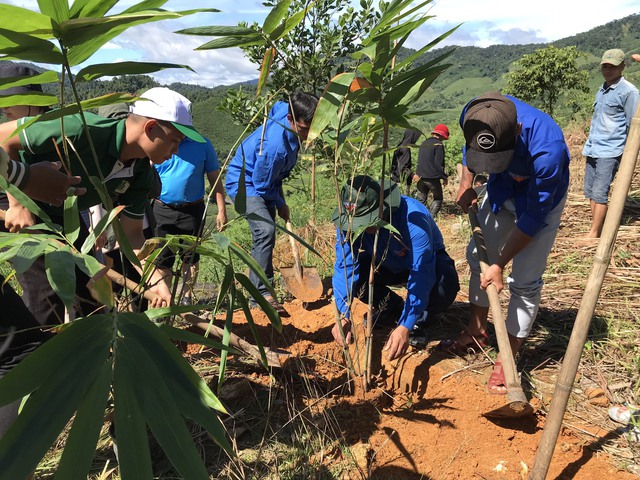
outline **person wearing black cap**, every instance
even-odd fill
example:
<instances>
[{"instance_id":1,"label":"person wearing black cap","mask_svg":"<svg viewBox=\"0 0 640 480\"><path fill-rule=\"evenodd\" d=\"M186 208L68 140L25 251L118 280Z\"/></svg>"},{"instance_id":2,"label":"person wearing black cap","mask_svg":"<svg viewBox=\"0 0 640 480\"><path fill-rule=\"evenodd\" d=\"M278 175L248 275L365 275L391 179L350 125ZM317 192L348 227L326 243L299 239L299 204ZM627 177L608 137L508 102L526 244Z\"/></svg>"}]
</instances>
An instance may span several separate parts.
<instances>
[{"instance_id":1,"label":"person wearing black cap","mask_svg":"<svg viewBox=\"0 0 640 480\"><path fill-rule=\"evenodd\" d=\"M453 260L446 253L442 235L426 207L417 200L400 194L399 187L393 182L385 181L383 223L379 222L380 183L368 176L355 176L341 189L341 205L334 213L332 219L337 228L336 245L336 256L333 278L333 292L337 307L342 317L342 324L348 342L352 341L350 330L350 303L356 297L368 302L368 281L373 252L375 232L379 225L389 224L393 231L387 228L380 228L375 262L374 293L373 303L375 311L373 322L398 323L384 346L391 361L405 354L412 336L415 346L426 343L424 328L433 317L448 308L453 302L459 289L458 277ZM407 285L407 298L403 300L388 288L392 285ZM342 344L342 337L337 324L331 331L337 343ZM417 325L416 333L411 335Z\"/></svg>"},{"instance_id":2,"label":"person wearing black cap","mask_svg":"<svg viewBox=\"0 0 640 480\"><path fill-rule=\"evenodd\" d=\"M471 303L471 318L465 330L457 338L441 342L441 348L454 353L464 353L470 348L487 345L486 327L489 304L485 289L491 283L501 292L503 288L503 272L510 262L511 270L507 282L511 293L506 321L513 353L517 352L529 334L538 310L546 262L556 236L565 202L569 181L569 152L561 129L550 116L512 97L490 92L472 100L463 109L460 120L466 142L463 154L463 172L456 201L464 212L477 207L477 194L472 185L474 173L489 173L486 194L478 211L478 218L484 234L490 266L487 272L481 275L475 244L471 241L467 250L467 259L470 265L469 299ZM506 394L502 365L498 357L488 384L489 393Z\"/></svg>"},{"instance_id":3,"label":"person wearing black cap","mask_svg":"<svg viewBox=\"0 0 640 480\"><path fill-rule=\"evenodd\" d=\"M442 207L443 199L443 192L442 185L448 185L448 177L445 171L445 152L444 141L449 139L449 130L447 126L443 124L437 124L431 132L431 136L422 143L419 149L417 167L413 179L419 192L418 199L427 206L428 196L431 191L433 198L432 204L428 207L432 216L435 217Z\"/></svg>"}]
</instances>

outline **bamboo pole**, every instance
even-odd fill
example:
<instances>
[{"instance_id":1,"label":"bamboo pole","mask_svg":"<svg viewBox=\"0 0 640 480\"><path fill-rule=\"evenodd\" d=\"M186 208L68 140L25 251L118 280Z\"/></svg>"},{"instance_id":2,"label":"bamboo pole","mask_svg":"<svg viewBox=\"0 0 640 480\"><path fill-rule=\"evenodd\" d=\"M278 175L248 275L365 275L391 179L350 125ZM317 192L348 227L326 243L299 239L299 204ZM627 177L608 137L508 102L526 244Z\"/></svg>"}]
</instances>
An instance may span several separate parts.
<instances>
[{"instance_id":1,"label":"bamboo pole","mask_svg":"<svg viewBox=\"0 0 640 480\"><path fill-rule=\"evenodd\" d=\"M577 371L589 328L610 260L632 178L640 149L640 107L639 105L632 120L625 148L600 239L597 246L593 263L571 335L565 356L553 395L550 409L534 461L529 480L545 480L550 464Z\"/></svg>"}]
</instances>

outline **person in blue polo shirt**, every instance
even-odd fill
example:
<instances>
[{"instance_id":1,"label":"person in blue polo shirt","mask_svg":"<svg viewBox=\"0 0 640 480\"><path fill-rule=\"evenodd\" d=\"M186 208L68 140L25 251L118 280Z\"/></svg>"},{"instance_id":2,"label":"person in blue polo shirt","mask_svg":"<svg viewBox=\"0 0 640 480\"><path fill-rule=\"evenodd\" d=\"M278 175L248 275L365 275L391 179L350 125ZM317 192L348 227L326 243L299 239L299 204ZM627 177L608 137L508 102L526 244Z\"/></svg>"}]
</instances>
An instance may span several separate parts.
<instances>
[{"instance_id":1,"label":"person in blue polo shirt","mask_svg":"<svg viewBox=\"0 0 640 480\"><path fill-rule=\"evenodd\" d=\"M596 95L589 135L582 152L586 159L586 165L584 181L584 193L590 204L592 223L586 238L599 238L606 216L609 190L620 163L632 119L637 107L640 96L637 88L622 76L625 65L625 56L623 51L618 48L605 51L601 60L601 71L604 81Z\"/></svg>"},{"instance_id":2,"label":"person in blue polo shirt","mask_svg":"<svg viewBox=\"0 0 640 480\"><path fill-rule=\"evenodd\" d=\"M397 323L384 347L390 360L402 357L410 344L422 347L426 342L424 328L434 316L448 308L453 302L459 289L458 277L453 260L446 253L442 235L428 210L420 201L400 194L400 188L393 182L386 181L383 194L385 207L383 217L398 232L393 232L386 228L380 228L375 262L376 270L374 280L374 323ZM368 176L355 177L341 189L341 207L335 211L332 219L337 228L336 241L336 257L332 281L335 301L342 318L342 325L348 343L351 339L350 303L356 297L368 302L368 282L379 212L380 183ZM405 301L388 287L396 285L406 285L407 296ZM338 345L343 343L339 328L336 324L331 332Z\"/></svg>"},{"instance_id":3,"label":"person in blue polo shirt","mask_svg":"<svg viewBox=\"0 0 640 480\"><path fill-rule=\"evenodd\" d=\"M227 222L224 188L219 178L220 169L217 154L210 140L204 136L205 143L199 143L187 138L180 143L178 153L162 164L154 165L162 183L161 195L155 200L153 209L155 220L155 235L159 237L170 235L196 235L200 234L205 208L204 198L205 192L204 176L206 176L214 193L217 207L216 226L219 232L223 230ZM182 304L191 304L191 290L190 286L194 284L198 274L199 253L186 250L182 255L182 279L185 289ZM155 263L170 271L175 261L175 254L168 248L164 248L156 259ZM164 279L169 281L170 277Z\"/></svg>"},{"instance_id":4,"label":"person in blue polo shirt","mask_svg":"<svg viewBox=\"0 0 640 480\"><path fill-rule=\"evenodd\" d=\"M297 91L290 98L290 102L279 101L272 107L265 125L257 129L242 142L227 168L226 181L226 191L234 201L239 189L240 177L243 165L245 169L243 181L246 187L246 215L254 214L268 220L275 221L276 211L283 220L288 221L290 217L290 211L282 191L282 181L289 176L297 161L301 140L306 140L318 100L315 96ZM275 245L276 231L274 224L248 217L253 243L251 254L253 258L264 271L269 281L273 282L273 249ZM253 272L249 273L251 281L279 313L284 313L284 309L268 292L267 288Z\"/></svg>"},{"instance_id":5,"label":"person in blue polo shirt","mask_svg":"<svg viewBox=\"0 0 640 480\"><path fill-rule=\"evenodd\" d=\"M466 142L463 154L463 171L456 201L464 212L477 207L477 194L472 185L474 173L488 173L487 191L477 213L483 231L490 265L488 271L481 275L475 244L472 239L466 253L470 265L469 298L471 305L471 317L466 327L457 338L443 341L440 348L453 353L464 353L469 349L487 345L486 329L489 304L485 289L490 284L502 291L504 270L511 262L511 270L507 282L511 293L506 321L513 353L518 351L529 334L538 311L546 262L558 230L569 183L569 152L561 129L550 116L513 97L491 92L471 100L464 108L460 120ZM488 384L489 393L507 394L499 356Z\"/></svg>"}]
</instances>

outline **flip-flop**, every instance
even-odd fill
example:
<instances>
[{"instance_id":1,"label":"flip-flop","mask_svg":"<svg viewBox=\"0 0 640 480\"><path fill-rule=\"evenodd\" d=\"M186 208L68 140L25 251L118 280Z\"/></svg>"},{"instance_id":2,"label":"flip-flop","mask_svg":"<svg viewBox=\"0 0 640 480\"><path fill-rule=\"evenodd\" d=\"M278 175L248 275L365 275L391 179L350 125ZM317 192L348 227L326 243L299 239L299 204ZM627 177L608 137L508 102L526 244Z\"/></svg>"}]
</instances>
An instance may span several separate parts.
<instances>
[{"instance_id":1,"label":"flip-flop","mask_svg":"<svg viewBox=\"0 0 640 480\"><path fill-rule=\"evenodd\" d=\"M501 361L496 361L491 375L487 383L487 389L490 394L497 395L506 395L507 393L506 381ZM501 388L504 390L497 390Z\"/></svg>"}]
</instances>

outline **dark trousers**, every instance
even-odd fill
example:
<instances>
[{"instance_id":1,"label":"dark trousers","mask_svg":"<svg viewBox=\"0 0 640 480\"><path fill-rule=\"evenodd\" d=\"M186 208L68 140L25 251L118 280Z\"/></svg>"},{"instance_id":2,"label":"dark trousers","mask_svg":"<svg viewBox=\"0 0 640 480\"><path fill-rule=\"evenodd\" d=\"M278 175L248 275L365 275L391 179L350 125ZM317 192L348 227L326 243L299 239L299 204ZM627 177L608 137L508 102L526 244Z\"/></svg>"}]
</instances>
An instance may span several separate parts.
<instances>
[{"instance_id":1,"label":"dark trousers","mask_svg":"<svg viewBox=\"0 0 640 480\"><path fill-rule=\"evenodd\" d=\"M274 272L273 265L273 250L275 245L276 235L276 229L274 225L265 221L253 219L248 219L253 241L251 253L252 257L264 271L269 282L273 283ZM276 211L275 207L268 207L262 197L255 197L251 196L246 198L246 210L247 214L253 213L265 219L270 219L275 222L276 215ZM269 294L266 286L262 283L257 275L251 271L250 274L250 280L259 290L263 296Z\"/></svg>"},{"instance_id":2,"label":"dark trousers","mask_svg":"<svg viewBox=\"0 0 640 480\"><path fill-rule=\"evenodd\" d=\"M421 178L416 185L418 192L418 200L428 207L432 216L435 216L441 209L443 201L443 191L441 181L439 178L431 179L425 178ZM431 191L433 198L432 204L428 205L428 196Z\"/></svg>"},{"instance_id":3,"label":"dark trousers","mask_svg":"<svg viewBox=\"0 0 640 480\"><path fill-rule=\"evenodd\" d=\"M169 206L157 200L154 201L153 212L155 219L155 236L163 238L169 235L197 235L199 234L205 209L205 205L203 201L182 206ZM168 248L164 248L156 259L156 264L168 269L172 268L175 262L175 253ZM185 250L181 256L182 260L189 264L196 264L199 260L199 254L193 251Z\"/></svg>"},{"instance_id":4,"label":"dark trousers","mask_svg":"<svg viewBox=\"0 0 640 480\"><path fill-rule=\"evenodd\" d=\"M401 314L404 307L404 300L388 287L393 286L399 286L406 285L410 271L395 273L380 266L374 276L374 292L373 305L379 312L377 321L389 324L396 321ZM427 309L427 320L431 320L436 315L444 311L453 303L460 288L458 277L454 262L445 251L441 250L436 255L436 281L430 293ZM361 253L358 260L360 273L359 279L354 286L354 290L357 297L364 302L368 304L368 282L371 257Z\"/></svg>"},{"instance_id":5,"label":"dark trousers","mask_svg":"<svg viewBox=\"0 0 640 480\"><path fill-rule=\"evenodd\" d=\"M42 331L39 324L10 285L5 283L5 278L0 275L0 336L0 378L4 375L51 336L51 334ZM17 417L20 400L0 407L0 436L1 438L13 423Z\"/></svg>"}]
</instances>

